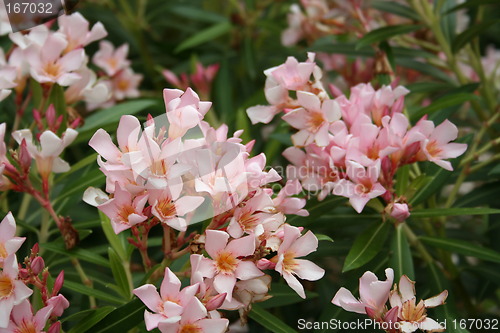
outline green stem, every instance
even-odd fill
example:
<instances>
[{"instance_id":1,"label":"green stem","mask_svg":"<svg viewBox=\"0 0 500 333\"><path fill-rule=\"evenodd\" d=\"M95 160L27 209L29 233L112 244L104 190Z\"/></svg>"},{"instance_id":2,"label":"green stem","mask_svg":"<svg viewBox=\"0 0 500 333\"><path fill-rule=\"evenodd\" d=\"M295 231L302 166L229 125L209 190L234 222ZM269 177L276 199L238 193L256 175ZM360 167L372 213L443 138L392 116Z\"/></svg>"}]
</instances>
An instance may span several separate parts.
<instances>
[{"instance_id":1,"label":"green stem","mask_svg":"<svg viewBox=\"0 0 500 333\"><path fill-rule=\"evenodd\" d=\"M84 271L78 259L76 258L71 258L71 261L77 272L83 284L90 288L93 288L93 284L92 280L88 278L88 277ZM96 301L94 296L89 296L89 302L90 308L96 308Z\"/></svg>"}]
</instances>

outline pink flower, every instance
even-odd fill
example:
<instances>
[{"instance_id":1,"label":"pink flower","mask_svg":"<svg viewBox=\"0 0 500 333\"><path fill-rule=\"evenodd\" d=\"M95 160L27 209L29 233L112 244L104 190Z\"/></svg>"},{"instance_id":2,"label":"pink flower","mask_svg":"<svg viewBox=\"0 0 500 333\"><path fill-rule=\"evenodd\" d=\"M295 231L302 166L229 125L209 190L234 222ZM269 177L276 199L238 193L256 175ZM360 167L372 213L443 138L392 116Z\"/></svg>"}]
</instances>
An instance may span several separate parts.
<instances>
[{"instance_id":1,"label":"pink flower","mask_svg":"<svg viewBox=\"0 0 500 333\"><path fill-rule=\"evenodd\" d=\"M212 259L204 258L200 265L199 270L204 277L210 278L214 278L213 284L216 291L220 293L226 293L228 301L231 301L234 287L236 283L236 279L247 280L264 275L256 266L254 262L240 259L242 257L253 255L255 250L255 237L252 235L233 240L228 243L229 236L226 232L215 230L206 230L206 236L205 249Z\"/></svg>"},{"instance_id":2,"label":"pink flower","mask_svg":"<svg viewBox=\"0 0 500 333\"><path fill-rule=\"evenodd\" d=\"M28 300L24 300L13 308L12 313L11 320L6 328L0 328L0 333L43 333L43 330L52 312L52 306L46 306L42 308L34 315L33 314L32 306Z\"/></svg>"},{"instance_id":3,"label":"pink flower","mask_svg":"<svg viewBox=\"0 0 500 333\"><path fill-rule=\"evenodd\" d=\"M0 328L7 328L9 324L9 320L13 307L29 297L34 292L26 286L21 280L18 280L18 276L19 270L16 255L11 255L4 260L3 265L3 269L0 273Z\"/></svg>"},{"instance_id":4,"label":"pink flower","mask_svg":"<svg viewBox=\"0 0 500 333\"><path fill-rule=\"evenodd\" d=\"M175 190L175 186L168 190L168 187L161 190L149 190L149 202L152 208L152 212L161 222L166 224L179 231L186 231L188 225L185 219L181 217L197 209L203 202L204 198L200 196L180 196L180 192Z\"/></svg>"},{"instance_id":5,"label":"pink flower","mask_svg":"<svg viewBox=\"0 0 500 333\"><path fill-rule=\"evenodd\" d=\"M77 72L81 77L81 79L77 81L66 89L65 94L66 104L72 104L82 100L86 101L89 105L98 105L104 103L111 97L109 87L103 81L98 81L95 73L91 70L85 67L85 68Z\"/></svg>"},{"instance_id":6,"label":"pink flower","mask_svg":"<svg viewBox=\"0 0 500 333\"><path fill-rule=\"evenodd\" d=\"M340 108L337 102L329 99L321 102L318 96L308 92L298 91L297 96L298 102L302 107L291 111L282 117L287 122L293 127L300 131L292 136L292 140L295 146L305 146L314 142L319 146L327 146L329 142L328 130L331 123L340 119L341 113Z\"/></svg>"},{"instance_id":7,"label":"pink flower","mask_svg":"<svg viewBox=\"0 0 500 333\"><path fill-rule=\"evenodd\" d=\"M104 70L108 76L112 77L120 71L130 66L130 62L127 58L129 48L128 44L124 44L115 50L113 44L110 42L105 40L100 42L99 49L95 54L92 60L95 64Z\"/></svg>"},{"instance_id":8,"label":"pink flower","mask_svg":"<svg viewBox=\"0 0 500 333\"><path fill-rule=\"evenodd\" d=\"M393 218L400 222L404 222L410 215L409 208L407 204L403 203L394 203L390 214Z\"/></svg>"},{"instance_id":9,"label":"pink flower","mask_svg":"<svg viewBox=\"0 0 500 333\"><path fill-rule=\"evenodd\" d=\"M159 295L155 286L151 284L147 284L133 290L133 292L153 313L146 310L144 315L147 330L151 330L157 327L159 323L164 321L168 318L175 318L178 322L178 318L186 310L189 303L193 299L199 288L198 283L186 287L181 290L181 282L173 272L167 267L164 274L164 278L161 285Z\"/></svg>"},{"instance_id":10,"label":"pink flower","mask_svg":"<svg viewBox=\"0 0 500 333\"><path fill-rule=\"evenodd\" d=\"M102 23L98 21L89 32L89 22L79 13L74 13L70 15L63 15L58 17L59 32L64 34L68 43L65 51L68 52L78 48L81 48L95 41L103 38L107 36L107 32Z\"/></svg>"},{"instance_id":11,"label":"pink flower","mask_svg":"<svg viewBox=\"0 0 500 333\"><path fill-rule=\"evenodd\" d=\"M431 121L424 121L416 125L427 138L421 141L421 152L425 155L426 159L434 163L447 170L452 171L453 169L451 163L444 159L454 158L463 154L467 148L467 144L454 143L450 143L450 141L455 140L458 134L458 129L454 124L447 120L443 121L441 124L434 128L434 123Z\"/></svg>"},{"instance_id":12,"label":"pink flower","mask_svg":"<svg viewBox=\"0 0 500 333\"><path fill-rule=\"evenodd\" d=\"M31 67L30 71L33 78L40 83L56 83L62 86L69 86L77 81L82 77L74 71L79 69L84 65L85 57L85 53L83 49L76 49L67 53L61 57L62 53L67 48L68 43L62 34L58 33L52 33L47 38L43 46L31 45L26 51L26 56Z\"/></svg>"},{"instance_id":13,"label":"pink flower","mask_svg":"<svg viewBox=\"0 0 500 333\"><path fill-rule=\"evenodd\" d=\"M211 102L201 102L197 94L189 87L185 92L177 89L164 89L164 100L169 123L169 128L168 132L169 138L174 139L182 136L190 129L198 125L211 107Z\"/></svg>"},{"instance_id":14,"label":"pink flower","mask_svg":"<svg viewBox=\"0 0 500 333\"><path fill-rule=\"evenodd\" d=\"M33 133L28 129L19 130L12 133L12 135L17 142L21 144L23 140L26 140L27 148L29 152L36 162L38 171L42 178L46 179L51 172L60 173L68 171L70 167L68 163L60 158L59 156L67 146L69 146L75 139L78 133L75 129L67 128L60 139L56 134L49 130L44 131L39 138L40 145L39 146L33 142Z\"/></svg>"},{"instance_id":15,"label":"pink flower","mask_svg":"<svg viewBox=\"0 0 500 333\"><path fill-rule=\"evenodd\" d=\"M446 290L435 296L425 300L420 300L420 302L416 303L415 289L414 284L416 283L412 281L405 275L400 277L399 286L394 285L394 290L391 291L389 299L391 307L399 309L398 315L401 326L401 331L405 333L410 333L415 331L418 329L431 332L444 332L445 328L440 324L431 318L427 317L426 309L435 307L444 304L448 294L447 290Z\"/></svg>"},{"instance_id":16,"label":"pink flower","mask_svg":"<svg viewBox=\"0 0 500 333\"><path fill-rule=\"evenodd\" d=\"M131 68L125 68L119 72L119 73L112 77L111 82L111 88L113 99L118 102L127 98L136 98L140 96L138 88L143 78L142 74L138 74L134 72Z\"/></svg>"},{"instance_id":17,"label":"pink flower","mask_svg":"<svg viewBox=\"0 0 500 333\"><path fill-rule=\"evenodd\" d=\"M11 93L11 89L16 87L17 85L16 81L17 77L17 70L15 67L7 66L2 67L4 68L0 68L0 101L1 101L8 97Z\"/></svg>"},{"instance_id":18,"label":"pink flower","mask_svg":"<svg viewBox=\"0 0 500 333\"><path fill-rule=\"evenodd\" d=\"M347 174L350 180L343 183L342 188L338 187L334 193L343 196L348 197L351 204L358 213L361 213L364 207L368 201L385 193L386 189L377 181L380 173L380 161L373 165L366 168L357 162L351 161L347 161Z\"/></svg>"},{"instance_id":19,"label":"pink flower","mask_svg":"<svg viewBox=\"0 0 500 333\"><path fill-rule=\"evenodd\" d=\"M365 315L369 309L370 314L373 314L372 318L381 318L387 309L385 305L389 297L389 293L391 289L394 277L394 271L389 267L385 272L387 279L384 281L379 281L375 274L369 271L365 272L359 280L359 288L360 300L357 300L350 291L342 287L336 294L332 300L332 303L343 308L344 310L358 313Z\"/></svg>"},{"instance_id":20,"label":"pink flower","mask_svg":"<svg viewBox=\"0 0 500 333\"><path fill-rule=\"evenodd\" d=\"M56 295L58 296L53 296L47 301L47 305L52 307L53 308L52 313L54 315L58 317L59 317L63 314L64 310L68 308L70 304L68 300L61 294Z\"/></svg>"},{"instance_id":21,"label":"pink flower","mask_svg":"<svg viewBox=\"0 0 500 333\"><path fill-rule=\"evenodd\" d=\"M277 210L282 212L283 214L290 215L308 216L309 212L305 209L303 209L306 204L306 199L295 197L292 195L297 195L302 191L302 187L299 181L297 179L293 180L288 180L284 187L280 191L277 196L272 200Z\"/></svg>"},{"instance_id":22,"label":"pink flower","mask_svg":"<svg viewBox=\"0 0 500 333\"><path fill-rule=\"evenodd\" d=\"M117 234L139 223L143 222L148 218L143 214L143 210L148 198L147 194L140 195L134 198L131 193L126 190L123 190L120 186L116 186L114 196L115 197L97 207L110 218L114 232Z\"/></svg>"},{"instance_id":23,"label":"pink flower","mask_svg":"<svg viewBox=\"0 0 500 333\"><path fill-rule=\"evenodd\" d=\"M203 305L197 298L193 297L183 311L182 315L168 319L159 323L158 327L162 333L196 332L199 333L222 333L226 332L229 322L227 319L216 318L212 319L207 318L208 313L206 309Z\"/></svg>"},{"instance_id":24,"label":"pink flower","mask_svg":"<svg viewBox=\"0 0 500 333\"><path fill-rule=\"evenodd\" d=\"M284 236L283 241L278 250L275 270L279 272L284 278L290 287L302 298L306 298L305 292L303 287L294 275L298 276L299 278L311 281L315 281L321 279L325 272L324 270L309 260L297 259L296 258L305 256L317 250L318 240L314 234L310 231L302 236L299 228L285 224L284 229Z\"/></svg>"},{"instance_id":25,"label":"pink flower","mask_svg":"<svg viewBox=\"0 0 500 333\"><path fill-rule=\"evenodd\" d=\"M285 63L281 65L267 70L268 73L272 75L275 80L284 88L288 90L293 90L297 91L301 90L305 90L304 88L308 82L315 69L316 65L313 61L314 61L314 54L310 52L308 61L306 62L299 63L296 58L292 57L288 57Z\"/></svg>"},{"instance_id":26,"label":"pink flower","mask_svg":"<svg viewBox=\"0 0 500 333\"><path fill-rule=\"evenodd\" d=\"M16 223L10 211L4 218L0 224L0 266L2 266L5 259L10 256L16 253L25 240L25 237L15 237L16 229Z\"/></svg>"}]
</instances>

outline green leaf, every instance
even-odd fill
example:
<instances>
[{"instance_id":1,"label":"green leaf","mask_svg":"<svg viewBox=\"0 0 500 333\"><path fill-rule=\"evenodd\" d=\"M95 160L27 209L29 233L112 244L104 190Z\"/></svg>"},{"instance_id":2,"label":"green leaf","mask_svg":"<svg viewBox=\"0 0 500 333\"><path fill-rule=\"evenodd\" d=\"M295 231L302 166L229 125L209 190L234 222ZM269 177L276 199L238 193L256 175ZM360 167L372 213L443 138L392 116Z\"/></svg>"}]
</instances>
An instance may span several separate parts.
<instances>
[{"instance_id":1,"label":"green leaf","mask_svg":"<svg viewBox=\"0 0 500 333\"><path fill-rule=\"evenodd\" d=\"M128 283L127 274L123 265L123 261L121 260L119 256L114 249L110 247L108 250L109 261L113 276L116 283L125 299L130 299L132 295L129 282Z\"/></svg>"},{"instance_id":2,"label":"green leaf","mask_svg":"<svg viewBox=\"0 0 500 333\"><path fill-rule=\"evenodd\" d=\"M277 317L272 314L264 309L258 304L253 304L252 309L249 313L248 316L269 330L274 333L295 333L296 331L292 328L286 324Z\"/></svg>"},{"instance_id":3,"label":"green leaf","mask_svg":"<svg viewBox=\"0 0 500 333\"><path fill-rule=\"evenodd\" d=\"M101 186L105 181L105 176L102 171L97 168L92 168L89 172L79 175L79 177L72 177L76 180L74 181L66 183L64 188L61 192L53 201L54 205L61 202L65 199L74 195L80 195L79 199L81 199L84 191L91 186Z\"/></svg>"},{"instance_id":4,"label":"green leaf","mask_svg":"<svg viewBox=\"0 0 500 333\"><path fill-rule=\"evenodd\" d=\"M79 322L68 331L68 333L83 333L87 331L94 326L116 308L111 306L110 306L107 306L96 309L94 309L82 311L88 315L78 320ZM78 315L78 313L74 315Z\"/></svg>"},{"instance_id":5,"label":"green leaf","mask_svg":"<svg viewBox=\"0 0 500 333\"><path fill-rule=\"evenodd\" d=\"M293 225L293 223L300 223L301 225L305 225L309 223L314 223L318 218L327 213L331 212L334 208L339 206L347 200L345 198L332 195L325 198L322 202L315 199L308 200L305 209L309 212L309 216L304 217L295 215L287 219L288 223Z\"/></svg>"},{"instance_id":6,"label":"green leaf","mask_svg":"<svg viewBox=\"0 0 500 333\"><path fill-rule=\"evenodd\" d=\"M292 304L299 303L304 301L300 296L287 285L279 283L272 283L269 294L273 297L259 304L261 308L265 309L279 307ZM309 300L318 297L318 293L306 291L306 298Z\"/></svg>"},{"instance_id":7,"label":"green leaf","mask_svg":"<svg viewBox=\"0 0 500 333\"><path fill-rule=\"evenodd\" d=\"M481 215L500 214L500 209L486 208L455 208L441 209L416 209L411 212L411 217L416 218L424 218L444 216L458 216L465 215L463 216L476 215Z\"/></svg>"},{"instance_id":8,"label":"green leaf","mask_svg":"<svg viewBox=\"0 0 500 333\"><path fill-rule=\"evenodd\" d=\"M88 118L86 118L84 126L78 129L79 133L83 133L89 131L94 131L106 125L114 123L118 121L122 115L130 115L135 114L158 103L157 100L147 99L143 99L141 100L135 100L122 103L112 106L112 107L96 111L96 112L91 114Z\"/></svg>"},{"instance_id":9,"label":"green leaf","mask_svg":"<svg viewBox=\"0 0 500 333\"><path fill-rule=\"evenodd\" d=\"M105 333L128 332L131 328L136 327L143 322L144 312L145 307L141 300L135 297L132 301L114 310L92 329L92 333Z\"/></svg>"},{"instance_id":10,"label":"green leaf","mask_svg":"<svg viewBox=\"0 0 500 333\"><path fill-rule=\"evenodd\" d=\"M406 68L412 69L417 71L421 73L437 79L441 81L446 82L454 86L456 83L451 77L450 75L444 72L440 69L433 66L429 64L414 60L415 59L399 58L395 59L396 64Z\"/></svg>"},{"instance_id":11,"label":"green leaf","mask_svg":"<svg viewBox=\"0 0 500 333\"><path fill-rule=\"evenodd\" d=\"M97 154L94 153L87 156L79 161L75 164L71 166L70 170L66 172L61 174L56 178L56 182L60 182L61 180L78 171L79 171L90 164L96 164L97 166L96 160L97 162Z\"/></svg>"},{"instance_id":12,"label":"green leaf","mask_svg":"<svg viewBox=\"0 0 500 333\"><path fill-rule=\"evenodd\" d=\"M368 262L375 257L375 256L382 248L387 237L389 228L389 223L378 221L375 224L367 229L356 238L353 245L346 258L342 272L346 272L353 269L360 267Z\"/></svg>"},{"instance_id":13,"label":"green leaf","mask_svg":"<svg viewBox=\"0 0 500 333\"><path fill-rule=\"evenodd\" d=\"M371 4L372 7L378 10L390 13L416 21L420 20L419 16L414 10L409 7L397 2L393 1L376 1Z\"/></svg>"},{"instance_id":14,"label":"green leaf","mask_svg":"<svg viewBox=\"0 0 500 333\"><path fill-rule=\"evenodd\" d=\"M497 18L496 20L489 20L474 24L469 28L464 31L455 37L452 43L452 48L454 53L458 53L465 45L480 35L494 24L500 22Z\"/></svg>"},{"instance_id":15,"label":"green leaf","mask_svg":"<svg viewBox=\"0 0 500 333\"><path fill-rule=\"evenodd\" d=\"M334 242L334 240L332 238L327 235L321 234L315 234L316 238L317 236L318 241L325 241Z\"/></svg>"},{"instance_id":16,"label":"green leaf","mask_svg":"<svg viewBox=\"0 0 500 333\"><path fill-rule=\"evenodd\" d=\"M78 283L65 279L63 289L65 288L87 296L92 296L98 299L112 303L117 304L123 304L124 300L109 294L111 293L101 291L94 288L91 288L81 284L81 282Z\"/></svg>"},{"instance_id":17,"label":"green leaf","mask_svg":"<svg viewBox=\"0 0 500 333\"><path fill-rule=\"evenodd\" d=\"M426 114L429 115L435 112L452 106L459 105L471 100L479 98L475 95L470 93L462 93L458 94L448 95L435 100L431 105L427 106L415 111L410 115L412 121L416 121Z\"/></svg>"},{"instance_id":18,"label":"green leaf","mask_svg":"<svg viewBox=\"0 0 500 333\"><path fill-rule=\"evenodd\" d=\"M174 53L178 53L185 50L215 39L231 31L232 27L229 21L225 21L214 25L208 28L203 30L187 39L180 44L174 51Z\"/></svg>"},{"instance_id":19,"label":"green leaf","mask_svg":"<svg viewBox=\"0 0 500 333\"><path fill-rule=\"evenodd\" d=\"M499 4L498 0L469 0L456 6L448 10L447 13L450 13L457 10L471 8L483 5L495 4L497 5Z\"/></svg>"},{"instance_id":20,"label":"green leaf","mask_svg":"<svg viewBox=\"0 0 500 333\"><path fill-rule=\"evenodd\" d=\"M410 247L408 241L404 232L403 231L403 225L401 224L397 226L397 227L392 239L391 246L392 255L390 259L390 265L395 271L395 276L398 277L403 275L407 275L411 279L413 280L415 275L414 270L413 260Z\"/></svg>"},{"instance_id":21,"label":"green leaf","mask_svg":"<svg viewBox=\"0 0 500 333\"><path fill-rule=\"evenodd\" d=\"M112 248L119 257L122 262L128 260L128 258L125 245L120 236L115 233L111 225L110 219L102 212L99 209L99 214L103 231L108 241Z\"/></svg>"},{"instance_id":22,"label":"green leaf","mask_svg":"<svg viewBox=\"0 0 500 333\"><path fill-rule=\"evenodd\" d=\"M73 257L88 262L105 267L109 267L108 261L103 257L91 251L78 247L71 250L66 250L62 243L57 243L51 242L53 243L48 243L40 244L41 247L46 249L55 253L62 254L69 257Z\"/></svg>"},{"instance_id":23,"label":"green leaf","mask_svg":"<svg viewBox=\"0 0 500 333\"><path fill-rule=\"evenodd\" d=\"M415 31L423 27L420 25L392 25L373 30L362 37L357 43L356 47L357 49L362 48L366 46L384 41L388 39L397 35L404 34Z\"/></svg>"},{"instance_id":24,"label":"green leaf","mask_svg":"<svg viewBox=\"0 0 500 333\"><path fill-rule=\"evenodd\" d=\"M398 171L397 170L396 181L396 194L401 195L405 194L407 187L408 189L409 181L409 165L405 165L401 167L400 167Z\"/></svg>"},{"instance_id":25,"label":"green leaf","mask_svg":"<svg viewBox=\"0 0 500 333\"><path fill-rule=\"evenodd\" d=\"M47 107L52 104L54 107L58 116L63 114L64 119L63 123L67 123L67 117L68 113L66 109L66 102L64 94L64 88L58 84L54 84L52 88L51 93L48 100L48 105L46 105ZM62 127L59 131L62 133L63 128Z\"/></svg>"},{"instance_id":26,"label":"green leaf","mask_svg":"<svg viewBox=\"0 0 500 333\"><path fill-rule=\"evenodd\" d=\"M185 18L196 21L205 22L215 23L228 20L225 17L214 12L207 11L206 9L199 8L191 6L177 4L171 8L170 11L172 13Z\"/></svg>"},{"instance_id":27,"label":"green leaf","mask_svg":"<svg viewBox=\"0 0 500 333\"><path fill-rule=\"evenodd\" d=\"M500 263L500 253L496 251L480 246L476 244L461 240L453 239L447 239L434 237L422 236L419 239L423 242L429 245L440 248L467 256L471 256L488 261Z\"/></svg>"}]
</instances>

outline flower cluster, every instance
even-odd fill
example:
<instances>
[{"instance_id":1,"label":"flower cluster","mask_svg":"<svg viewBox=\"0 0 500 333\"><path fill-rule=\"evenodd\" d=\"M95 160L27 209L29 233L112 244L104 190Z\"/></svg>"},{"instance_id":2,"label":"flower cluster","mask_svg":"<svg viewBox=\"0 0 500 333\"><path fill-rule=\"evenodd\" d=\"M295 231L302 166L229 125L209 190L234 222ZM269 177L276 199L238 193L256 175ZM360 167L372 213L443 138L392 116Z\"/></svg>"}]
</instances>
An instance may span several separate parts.
<instances>
[{"instance_id":1,"label":"flower cluster","mask_svg":"<svg viewBox=\"0 0 500 333\"><path fill-rule=\"evenodd\" d=\"M51 291L48 286L49 273L42 257L38 256L38 244L32 248L30 256L24 260L24 267L18 264L16 253L26 239L22 237L15 237L16 224L12 214L8 213L0 224L0 309L0 332L4 333L27 332L41 333L47 325L51 327L47 330L52 333L59 333L61 324L58 319L69 306L68 300L59 292L64 282L64 272L62 271L56 279ZM32 306L29 299L33 292L27 285L31 285L39 290L43 306L34 315Z\"/></svg>"},{"instance_id":2,"label":"flower cluster","mask_svg":"<svg viewBox=\"0 0 500 333\"><path fill-rule=\"evenodd\" d=\"M35 27L26 34L19 32L8 34L14 45L6 54L1 50L0 57L0 71L2 79L0 81L0 100L6 98L14 90L16 94L16 102L20 105L23 100L25 88L31 89L28 84L28 79L31 78L41 84L44 94L49 94L54 84L66 88L65 97L67 105L73 105L80 101L86 101L90 110L100 106L108 106L117 101L127 98L138 96L137 88L142 76L133 73L130 67L130 63L125 58L127 54L127 45L114 52L111 43L103 41L100 49L94 57L94 63L106 72L98 75L88 66L88 57L84 48L91 43L106 37L107 33L103 25L99 22L90 28L89 22L78 12L71 15L63 15L58 18L58 29L54 31L49 29L53 22Z\"/></svg>"},{"instance_id":3,"label":"flower cluster","mask_svg":"<svg viewBox=\"0 0 500 333\"><path fill-rule=\"evenodd\" d=\"M393 269L389 268L385 270L387 279L384 281L379 281L374 273L368 271L363 274L359 281L359 286L360 300L356 299L349 290L342 288L338 291L331 302L347 311L368 315L371 318L379 322L386 322L388 328L387 332L397 332L410 333L419 329L423 331L434 332L442 332L446 330L442 325L427 316L427 308L432 308L444 304L448 294L446 290L435 296L424 300L416 301L414 282L409 279L406 275L401 276L399 284L394 284L394 288L391 290L394 277ZM388 300L391 307L389 311L386 305Z\"/></svg>"},{"instance_id":4,"label":"flower cluster","mask_svg":"<svg viewBox=\"0 0 500 333\"><path fill-rule=\"evenodd\" d=\"M113 143L109 134L100 128L88 143L99 153L98 163L106 177L106 193L92 188L85 193L84 201L97 206L108 217L116 234L130 228L134 237L128 238L141 252L146 267L152 267L147 252L147 234L153 226L160 224L164 230L163 250L167 258L174 259L191 251L191 270L181 274L191 276L191 285L179 292L180 281L167 268L160 298L151 284L136 289L136 293L155 314L145 314L148 330L158 326L164 333L180 327L195 327L206 332L223 332L227 324L214 309L240 309L244 314L253 302L266 300L271 277L262 270L274 270L281 274L289 284L301 297L305 298L304 289L297 278L318 281L325 271L311 262L300 258L316 250L319 240L309 231L302 235L302 229L285 223L285 214L308 215L304 209L305 199L293 197L301 190L297 180L288 181L276 196L268 186L281 179L275 170L264 171L266 159L264 154L249 157L253 143L241 144L241 130L228 138L226 124L216 129L202 120L212 104L198 100L198 95L188 88L185 92L173 89L164 89L166 117L148 118L143 131L138 119L132 116L122 116L117 131L118 147ZM186 237L186 231L199 229L195 222L205 221L206 227L199 235L196 230ZM213 330L203 329L210 322Z\"/></svg>"},{"instance_id":5,"label":"flower cluster","mask_svg":"<svg viewBox=\"0 0 500 333\"><path fill-rule=\"evenodd\" d=\"M308 60L301 63L291 57L287 59L286 63L265 71L267 77L265 91L269 106L253 106L246 111L253 123L269 123L277 113L284 112L282 119L298 131L292 135L293 146L286 149L282 154L292 163L287 168L288 179L299 179L304 190L317 193L320 201L330 194L348 197L351 204L357 212L361 212L370 199L382 196L393 217L401 221L409 216L409 210L404 198L397 198L394 189L394 176L401 166L419 161L430 161L448 170L452 170L452 164L446 160L464 154L467 144L451 143L458 135L457 127L447 120L437 126L425 116L412 127L409 120L403 112L404 106L404 97L409 91L401 86L396 87L384 86L377 90L369 84L359 84L351 88L349 97L342 94L333 99L328 96L320 80L322 76L320 68L314 63L314 54L309 54Z\"/></svg>"}]
</instances>

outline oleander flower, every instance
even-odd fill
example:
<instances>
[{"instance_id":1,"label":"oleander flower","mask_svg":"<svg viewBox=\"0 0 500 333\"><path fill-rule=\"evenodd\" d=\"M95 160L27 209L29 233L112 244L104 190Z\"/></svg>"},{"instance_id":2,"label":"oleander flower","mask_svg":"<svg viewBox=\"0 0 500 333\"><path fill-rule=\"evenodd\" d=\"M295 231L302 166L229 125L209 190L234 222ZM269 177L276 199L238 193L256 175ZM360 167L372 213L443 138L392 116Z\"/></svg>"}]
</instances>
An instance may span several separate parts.
<instances>
[{"instance_id":1,"label":"oleander flower","mask_svg":"<svg viewBox=\"0 0 500 333\"><path fill-rule=\"evenodd\" d=\"M34 316L32 306L28 299L13 307L10 322L6 328L0 328L0 333L44 333L44 328L49 318L53 313L53 307L50 305L40 308Z\"/></svg>"},{"instance_id":2,"label":"oleander flower","mask_svg":"<svg viewBox=\"0 0 500 333\"><path fill-rule=\"evenodd\" d=\"M10 211L4 218L0 224L0 267L2 266L5 259L12 255L14 255L24 242L26 237L15 237L16 229L16 223L14 217Z\"/></svg>"}]
</instances>

